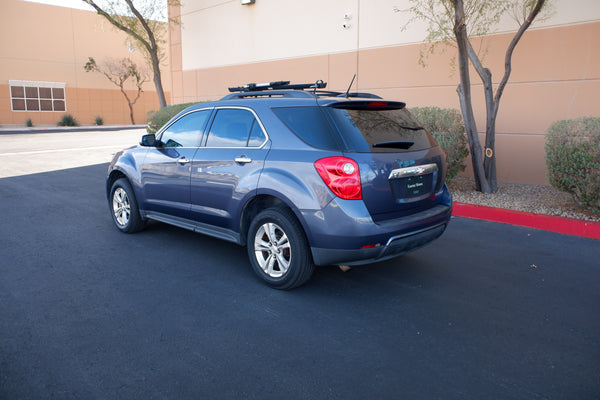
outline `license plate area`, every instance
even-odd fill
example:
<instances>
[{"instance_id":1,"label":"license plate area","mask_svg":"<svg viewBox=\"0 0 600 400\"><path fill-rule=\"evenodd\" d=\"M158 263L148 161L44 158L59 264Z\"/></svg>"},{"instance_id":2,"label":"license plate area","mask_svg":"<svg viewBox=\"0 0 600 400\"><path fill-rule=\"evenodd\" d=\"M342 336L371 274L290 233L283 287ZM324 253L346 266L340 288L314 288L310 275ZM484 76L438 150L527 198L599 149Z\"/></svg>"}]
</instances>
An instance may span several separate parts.
<instances>
[{"instance_id":1,"label":"license plate area","mask_svg":"<svg viewBox=\"0 0 600 400\"><path fill-rule=\"evenodd\" d=\"M420 198L424 196L428 196L432 192L433 174L428 174L426 175L422 175L396 179L390 181L393 193L396 200Z\"/></svg>"},{"instance_id":2,"label":"license plate area","mask_svg":"<svg viewBox=\"0 0 600 400\"><path fill-rule=\"evenodd\" d=\"M414 202L428 197L433 193L438 171L437 164L428 164L428 165L405 168L395 170L390 174L389 179L390 184L395 200L399 203Z\"/></svg>"}]
</instances>

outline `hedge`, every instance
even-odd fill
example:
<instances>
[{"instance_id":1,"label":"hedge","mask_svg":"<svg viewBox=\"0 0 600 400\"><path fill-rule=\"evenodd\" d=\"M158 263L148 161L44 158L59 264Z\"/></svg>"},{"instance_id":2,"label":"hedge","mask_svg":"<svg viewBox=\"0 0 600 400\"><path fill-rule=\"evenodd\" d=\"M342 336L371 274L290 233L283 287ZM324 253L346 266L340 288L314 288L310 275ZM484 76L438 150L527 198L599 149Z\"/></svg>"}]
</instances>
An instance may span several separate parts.
<instances>
[{"instance_id":1,"label":"hedge","mask_svg":"<svg viewBox=\"0 0 600 400\"><path fill-rule=\"evenodd\" d=\"M418 119L425 129L429 131L444 151L446 155L446 161L447 171L446 180L449 184L460 172L466 169L465 160L469 153L468 148L468 143L462 118L460 111L455 109L444 109L437 107L416 107L410 109L411 113Z\"/></svg>"},{"instance_id":2,"label":"hedge","mask_svg":"<svg viewBox=\"0 0 600 400\"><path fill-rule=\"evenodd\" d=\"M550 127L547 134L545 143L546 161L551 185L572 195L581 206L592 207L599 213L600 211L600 119L591 116L572 120L562 120L554 122Z\"/></svg>"},{"instance_id":3,"label":"hedge","mask_svg":"<svg viewBox=\"0 0 600 400\"><path fill-rule=\"evenodd\" d=\"M152 111L148 112L147 119L147 133L155 133L163 126L173 117L188 107L199 103L197 102L192 102L190 103L185 103L173 105L169 105L162 108L157 111Z\"/></svg>"}]
</instances>

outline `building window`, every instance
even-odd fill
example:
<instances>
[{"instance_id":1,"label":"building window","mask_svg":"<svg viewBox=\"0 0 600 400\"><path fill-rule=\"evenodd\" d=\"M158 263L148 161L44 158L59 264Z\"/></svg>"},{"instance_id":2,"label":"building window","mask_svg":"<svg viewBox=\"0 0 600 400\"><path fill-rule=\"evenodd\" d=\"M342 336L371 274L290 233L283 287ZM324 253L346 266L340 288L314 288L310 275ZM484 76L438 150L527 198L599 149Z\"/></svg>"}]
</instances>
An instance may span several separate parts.
<instances>
[{"instance_id":1,"label":"building window","mask_svg":"<svg viewBox=\"0 0 600 400\"><path fill-rule=\"evenodd\" d=\"M66 111L65 87L65 83L50 82L28 81L9 80L9 87L10 85L12 111L35 111L62 112Z\"/></svg>"}]
</instances>

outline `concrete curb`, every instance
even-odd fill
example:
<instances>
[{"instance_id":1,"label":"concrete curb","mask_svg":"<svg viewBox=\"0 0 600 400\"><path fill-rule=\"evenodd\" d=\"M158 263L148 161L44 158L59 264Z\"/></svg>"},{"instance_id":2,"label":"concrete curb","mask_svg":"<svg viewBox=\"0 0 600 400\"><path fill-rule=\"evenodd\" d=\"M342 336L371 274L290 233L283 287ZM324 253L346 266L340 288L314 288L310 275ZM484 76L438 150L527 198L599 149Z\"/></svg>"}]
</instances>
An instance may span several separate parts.
<instances>
[{"instance_id":1,"label":"concrete curb","mask_svg":"<svg viewBox=\"0 0 600 400\"><path fill-rule=\"evenodd\" d=\"M0 128L0 135L5 134L25 134L48 133L71 132L105 131L125 130L146 128L146 125L102 125L100 126L92 125L87 126L69 127L59 127L55 126L49 127L16 128Z\"/></svg>"},{"instance_id":2,"label":"concrete curb","mask_svg":"<svg viewBox=\"0 0 600 400\"><path fill-rule=\"evenodd\" d=\"M600 239L600 223L569 218L502 209L464 203L454 202L452 214L456 216L509 224L545 230L559 233L584 237L596 239Z\"/></svg>"}]
</instances>

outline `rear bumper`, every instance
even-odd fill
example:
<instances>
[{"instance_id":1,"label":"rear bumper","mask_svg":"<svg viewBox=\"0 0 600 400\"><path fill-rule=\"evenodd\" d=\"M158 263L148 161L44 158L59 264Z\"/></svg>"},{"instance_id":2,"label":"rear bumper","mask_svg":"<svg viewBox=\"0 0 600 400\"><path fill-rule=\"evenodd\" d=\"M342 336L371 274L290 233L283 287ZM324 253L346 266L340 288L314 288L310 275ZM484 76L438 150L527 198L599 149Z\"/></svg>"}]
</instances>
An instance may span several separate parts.
<instances>
[{"instance_id":1,"label":"rear bumper","mask_svg":"<svg viewBox=\"0 0 600 400\"><path fill-rule=\"evenodd\" d=\"M305 212L302 216L310 230L307 234L311 248L314 264L319 265L356 265L372 263L392 258L417 249L431 242L443 234L451 218L452 202L449 191L445 187L438 195L437 204L429 209L386 221L374 222L362 202L336 199L324 209L317 212Z\"/></svg>"},{"instance_id":2,"label":"rear bumper","mask_svg":"<svg viewBox=\"0 0 600 400\"><path fill-rule=\"evenodd\" d=\"M316 265L359 265L382 261L396 257L419 248L427 244L441 236L446 228L447 222L424 230L390 238L386 245L372 248L359 249L355 250L341 249L312 248L313 259Z\"/></svg>"}]
</instances>

